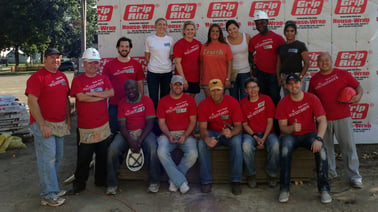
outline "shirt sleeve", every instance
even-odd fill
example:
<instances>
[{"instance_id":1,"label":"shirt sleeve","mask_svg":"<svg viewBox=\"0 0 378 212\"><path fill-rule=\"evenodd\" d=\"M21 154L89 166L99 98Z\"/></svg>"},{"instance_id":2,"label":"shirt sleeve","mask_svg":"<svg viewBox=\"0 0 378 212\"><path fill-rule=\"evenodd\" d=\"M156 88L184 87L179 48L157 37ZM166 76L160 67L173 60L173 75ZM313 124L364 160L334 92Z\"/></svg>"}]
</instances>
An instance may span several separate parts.
<instances>
[{"instance_id":1,"label":"shirt sleeve","mask_svg":"<svg viewBox=\"0 0 378 212\"><path fill-rule=\"evenodd\" d=\"M206 99L204 100L199 104L198 109L198 122L207 122L208 116L208 114L206 108L207 107L203 101L207 100Z\"/></svg>"},{"instance_id":2,"label":"shirt sleeve","mask_svg":"<svg viewBox=\"0 0 378 212\"><path fill-rule=\"evenodd\" d=\"M240 106L239 102L235 99L231 99L233 111L232 114L232 120L234 123L237 122L242 122L244 120ZM233 98L232 96L231 98Z\"/></svg>"},{"instance_id":3,"label":"shirt sleeve","mask_svg":"<svg viewBox=\"0 0 378 212\"><path fill-rule=\"evenodd\" d=\"M181 44L181 40L180 40L176 42L174 46L173 51L174 58L182 58L183 56L183 52L182 50L183 48Z\"/></svg>"},{"instance_id":4,"label":"shirt sleeve","mask_svg":"<svg viewBox=\"0 0 378 212\"><path fill-rule=\"evenodd\" d=\"M283 120L288 119L288 118L287 114L289 114L285 112L285 107L283 101L282 103L282 99L278 104L277 107L275 117L278 120Z\"/></svg>"},{"instance_id":5,"label":"shirt sleeve","mask_svg":"<svg viewBox=\"0 0 378 212\"><path fill-rule=\"evenodd\" d=\"M135 66L134 66L136 69L136 75L137 73L136 80L138 81L143 80L145 79L145 75L141 64L137 61L135 61Z\"/></svg>"},{"instance_id":6,"label":"shirt sleeve","mask_svg":"<svg viewBox=\"0 0 378 212\"><path fill-rule=\"evenodd\" d=\"M150 37L147 37L145 43L145 52L148 52L149 54L150 50Z\"/></svg>"},{"instance_id":7,"label":"shirt sleeve","mask_svg":"<svg viewBox=\"0 0 378 212\"><path fill-rule=\"evenodd\" d=\"M255 53L254 42L253 44L253 39L252 37L249 43L249 49L248 47L249 52L253 53L254 51Z\"/></svg>"},{"instance_id":8,"label":"shirt sleeve","mask_svg":"<svg viewBox=\"0 0 378 212\"><path fill-rule=\"evenodd\" d=\"M146 97L145 100L146 111L145 116L146 114L146 119L154 118L156 117L155 113L155 109L152 101L149 97L145 96Z\"/></svg>"},{"instance_id":9,"label":"shirt sleeve","mask_svg":"<svg viewBox=\"0 0 378 212\"><path fill-rule=\"evenodd\" d=\"M318 97L312 94L308 94L312 96L311 99L312 97L312 103L313 103L312 105L315 117L319 117L325 115L326 115L326 113Z\"/></svg>"},{"instance_id":10,"label":"shirt sleeve","mask_svg":"<svg viewBox=\"0 0 378 212\"><path fill-rule=\"evenodd\" d=\"M195 100L193 97L189 96L189 102L188 100L189 104L189 114L190 116L194 116L197 115L197 108Z\"/></svg>"},{"instance_id":11,"label":"shirt sleeve","mask_svg":"<svg viewBox=\"0 0 378 212\"><path fill-rule=\"evenodd\" d=\"M156 114L158 118L165 119L165 106L164 102L165 103L163 99L161 99L158 103L157 111Z\"/></svg>"},{"instance_id":12,"label":"shirt sleeve","mask_svg":"<svg viewBox=\"0 0 378 212\"><path fill-rule=\"evenodd\" d=\"M266 99L265 102L266 100L267 114L267 118L274 118L275 110L275 106L272 100L268 95Z\"/></svg>"},{"instance_id":13,"label":"shirt sleeve","mask_svg":"<svg viewBox=\"0 0 378 212\"><path fill-rule=\"evenodd\" d=\"M25 95L31 94L39 98L41 90L42 84L40 77L39 77L35 74L33 74L27 81L27 86L25 91Z\"/></svg>"},{"instance_id":14,"label":"shirt sleeve","mask_svg":"<svg viewBox=\"0 0 378 212\"><path fill-rule=\"evenodd\" d=\"M77 95L75 94L81 93L83 92L81 82L80 84L80 80L78 80L78 77L75 77L72 82L72 84L70 94L71 97L75 97Z\"/></svg>"},{"instance_id":15,"label":"shirt sleeve","mask_svg":"<svg viewBox=\"0 0 378 212\"><path fill-rule=\"evenodd\" d=\"M103 78L106 90L107 89L113 89L113 87L108 77L106 76L103 77Z\"/></svg>"},{"instance_id":16,"label":"shirt sleeve","mask_svg":"<svg viewBox=\"0 0 378 212\"><path fill-rule=\"evenodd\" d=\"M123 103L125 100L126 99L122 99L119 103L118 106L118 111L117 116L118 120L126 120L126 116L124 114L124 107L125 107Z\"/></svg>"},{"instance_id":17,"label":"shirt sleeve","mask_svg":"<svg viewBox=\"0 0 378 212\"><path fill-rule=\"evenodd\" d=\"M226 48L225 46L226 50L226 59L228 60L232 60L233 59L233 55L230 47L228 44L225 44Z\"/></svg>"}]
</instances>

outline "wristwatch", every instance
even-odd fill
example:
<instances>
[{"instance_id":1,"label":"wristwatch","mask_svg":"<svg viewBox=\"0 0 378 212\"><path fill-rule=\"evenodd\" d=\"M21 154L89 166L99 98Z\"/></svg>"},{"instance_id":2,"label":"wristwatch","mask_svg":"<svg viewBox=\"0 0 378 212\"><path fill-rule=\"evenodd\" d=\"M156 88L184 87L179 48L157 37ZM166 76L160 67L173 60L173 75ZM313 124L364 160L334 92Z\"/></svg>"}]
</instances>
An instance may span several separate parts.
<instances>
[{"instance_id":1,"label":"wristwatch","mask_svg":"<svg viewBox=\"0 0 378 212\"><path fill-rule=\"evenodd\" d=\"M227 78L226 77L226 81L229 81L231 79Z\"/></svg>"},{"instance_id":2,"label":"wristwatch","mask_svg":"<svg viewBox=\"0 0 378 212\"><path fill-rule=\"evenodd\" d=\"M316 136L315 139L321 142L324 142L323 138L319 137L321 136Z\"/></svg>"}]
</instances>

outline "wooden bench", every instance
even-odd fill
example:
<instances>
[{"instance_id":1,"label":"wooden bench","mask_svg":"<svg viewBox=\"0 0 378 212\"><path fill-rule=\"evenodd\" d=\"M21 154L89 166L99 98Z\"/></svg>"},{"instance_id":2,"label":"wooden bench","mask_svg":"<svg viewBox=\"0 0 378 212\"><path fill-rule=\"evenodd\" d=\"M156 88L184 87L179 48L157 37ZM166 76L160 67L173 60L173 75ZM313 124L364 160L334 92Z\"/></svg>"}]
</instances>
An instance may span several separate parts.
<instances>
[{"instance_id":1,"label":"wooden bench","mask_svg":"<svg viewBox=\"0 0 378 212\"><path fill-rule=\"evenodd\" d=\"M313 153L303 148L299 148L294 151L292 162L291 181L309 181L315 177L315 162ZM228 148L222 146L213 150L212 155L212 170L214 183L230 183L230 169L229 152ZM257 182L267 182L267 177L265 170L266 156L267 154L265 150L256 150L255 155L255 161L257 174L256 177ZM124 162L120 171L119 179L124 180L143 180L147 181L148 177L146 165L138 172L132 172L127 169ZM195 165L189 170L186 176L190 183L200 183L199 170L199 162L197 161ZM182 156L181 150L175 149L172 154L176 164ZM168 179L164 171L163 172L162 181L167 181ZM246 176L243 176L243 182L246 182Z\"/></svg>"}]
</instances>

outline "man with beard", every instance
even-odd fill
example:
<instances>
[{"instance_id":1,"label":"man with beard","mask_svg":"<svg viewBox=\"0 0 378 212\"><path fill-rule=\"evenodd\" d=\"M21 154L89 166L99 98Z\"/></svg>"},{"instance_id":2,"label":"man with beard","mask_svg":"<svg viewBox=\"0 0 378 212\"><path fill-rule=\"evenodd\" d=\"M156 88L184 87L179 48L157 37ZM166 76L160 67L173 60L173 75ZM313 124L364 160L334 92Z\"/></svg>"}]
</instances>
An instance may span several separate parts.
<instances>
[{"instance_id":1,"label":"man with beard","mask_svg":"<svg viewBox=\"0 0 378 212\"><path fill-rule=\"evenodd\" d=\"M123 86L126 81L130 79L137 81L137 86L139 93L144 94L144 82L145 76L141 64L129 56L129 54L132 48L132 43L131 39L125 37L121 37L117 42L116 46L119 56L106 64L103 70L103 75L107 76L111 82L114 89L114 96L109 99L109 116L110 120L109 122L112 134L114 134L119 131L119 126L117 118L118 108L118 102L126 96L124 91Z\"/></svg>"},{"instance_id":2,"label":"man with beard","mask_svg":"<svg viewBox=\"0 0 378 212\"><path fill-rule=\"evenodd\" d=\"M277 50L280 44L284 43L285 41L282 36L274 32L269 30L268 26L268 22L269 16L263 11L256 11L254 15L254 19L256 26L256 28L260 33L251 38L249 45L249 51L251 54L254 53L254 62L257 67L256 73L256 77L261 84L261 88L260 92L271 97L271 98L276 106L280 99L280 86L279 86L276 74Z\"/></svg>"},{"instance_id":3,"label":"man with beard","mask_svg":"<svg viewBox=\"0 0 378 212\"><path fill-rule=\"evenodd\" d=\"M295 149L299 147L305 148L313 152L315 157L317 178L317 184L320 195L320 199L322 203L329 203L333 201L329 193L330 191L330 187L328 181L328 165L326 149L324 144L323 139L327 126L326 113L319 99L315 95L301 91L302 83L299 76L293 73L287 75L286 86L290 94L285 96L278 104L276 112L276 117L279 121L280 131L281 129L280 144L280 189L279 202L283 203L288 202L289 198L291 166L292 156Z\"/></svg>"}]
</instances>

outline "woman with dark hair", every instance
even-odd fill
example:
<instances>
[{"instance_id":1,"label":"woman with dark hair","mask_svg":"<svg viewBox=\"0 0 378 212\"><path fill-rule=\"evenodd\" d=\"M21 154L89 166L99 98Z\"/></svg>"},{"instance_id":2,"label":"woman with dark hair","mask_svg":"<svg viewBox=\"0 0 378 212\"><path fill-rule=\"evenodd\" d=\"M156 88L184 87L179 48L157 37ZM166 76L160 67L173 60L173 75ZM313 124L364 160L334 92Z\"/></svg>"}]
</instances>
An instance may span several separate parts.
<instances>
[{"instance_id":1,"label":"woman with dark hair","mask_svg":"<svg viewBox=\"0 0 378 212\"><path fill-rule=\"evenodd\" d=\"M298 75L302 81L302 89L304 92L306 88L306 84L304 79L309 67L309 60L308 51L306 46L303 42L296 40L297 28L295 21L286 21L284 28L284 34L286 38L286 42L280 45L277 50L277 64L276 69L277 77L279 84L284 87L285 83L286 76L290 73L294 73ZM284 88L284 94L287 95L288 91Z\"/></svg>"},{"instance_id":2,"label":"woman with dark hair","mask_svg":"<svg viewBox=\"0 0 378 212\"><path fill-rule=\"evenodd\" d=\"M172 37L168 36L166 32L167 28L167 21L163 18L158 18L155 22L156 33L147 37L145 44L145 57L147 64L147 80L149 95L153 102L156 110L158 104L159 96L159 87L160 89L160 99L166 95L171 91L169 86L172 75L172 60L173 46L174 42Z\"/></svg>"},{"instance_id":3,"label":"woman with dark hair","mask_svg":"<svg viewBox=\"0 0 378 212\"><path fill-rule=\"evenodd\" d=\"M174 55L175 63L177 74L183 77L184 81L184 86L185 92L189 93L193 97L200 92L199 80L200 78L200 65L199 60L200 50L202 45L201 42L195 39L194 38L196 34L196 26L194 22L190 21L186 21L183 25L183 38L179 40L175 43L173 51Z\"/></svg>"},{"instance_id":4,"label":"woman with dark hair","mask_svg":"<svg viewBox=\"0 0 378 212\"><path fill-rule=\"evenodd\" d=\"M248 51L249 42L251 38L249 34L239 32L239 24L234 20L230 20L226 22L226 29L229 35L226 37L226 41L230 46L233 55L232 68L231 79L230 77L231 83L230 94L238 100L240 100L248 95L245 90L244 85L245 80L251 76L250 71L250 67L248 59L249 52Z\"/></svg>"},{"instance_id":5,"label":"woman with dark hair","mask_svg":"<svg viewBox=\"0 0 378 212\"><path fill-rule=\"evenodd\" d=\"M272 100L269 96L260 93L259 81L255 78L250 78L245 81L245 88L248 95L240 101L241 109L244 117L243 126L244 132L242 145L243 155L243 159L246 167L245 171L247 176L247 182L249 187L252 188L256 187L256 170L254 158L254 153L256 149L266 149L267 153L267 164L265 169L269 179L268 183L270 187L275 187L279 161L279 141L273 129L273 119L275 112L275 106Z\"/></svg>"},{"instance_id":6,"label":"woman with dark hair","mask_svg":"<svg viewBox=\"0 0 378 212\"><path fill-rule=\"evenodd\" d=\"M206 43L202 45L200 56L200 73L201 85L205 92L206 97L210 96L208 84L211 79L220 79L226 88L230 88L231 84L230 80L232 67L232 60L233 58L231 50L229 46L224 39L223 34L221 28L218 24L212 24L209 29L208 34L208 38Z\"/></svg>"}]
</instances>

